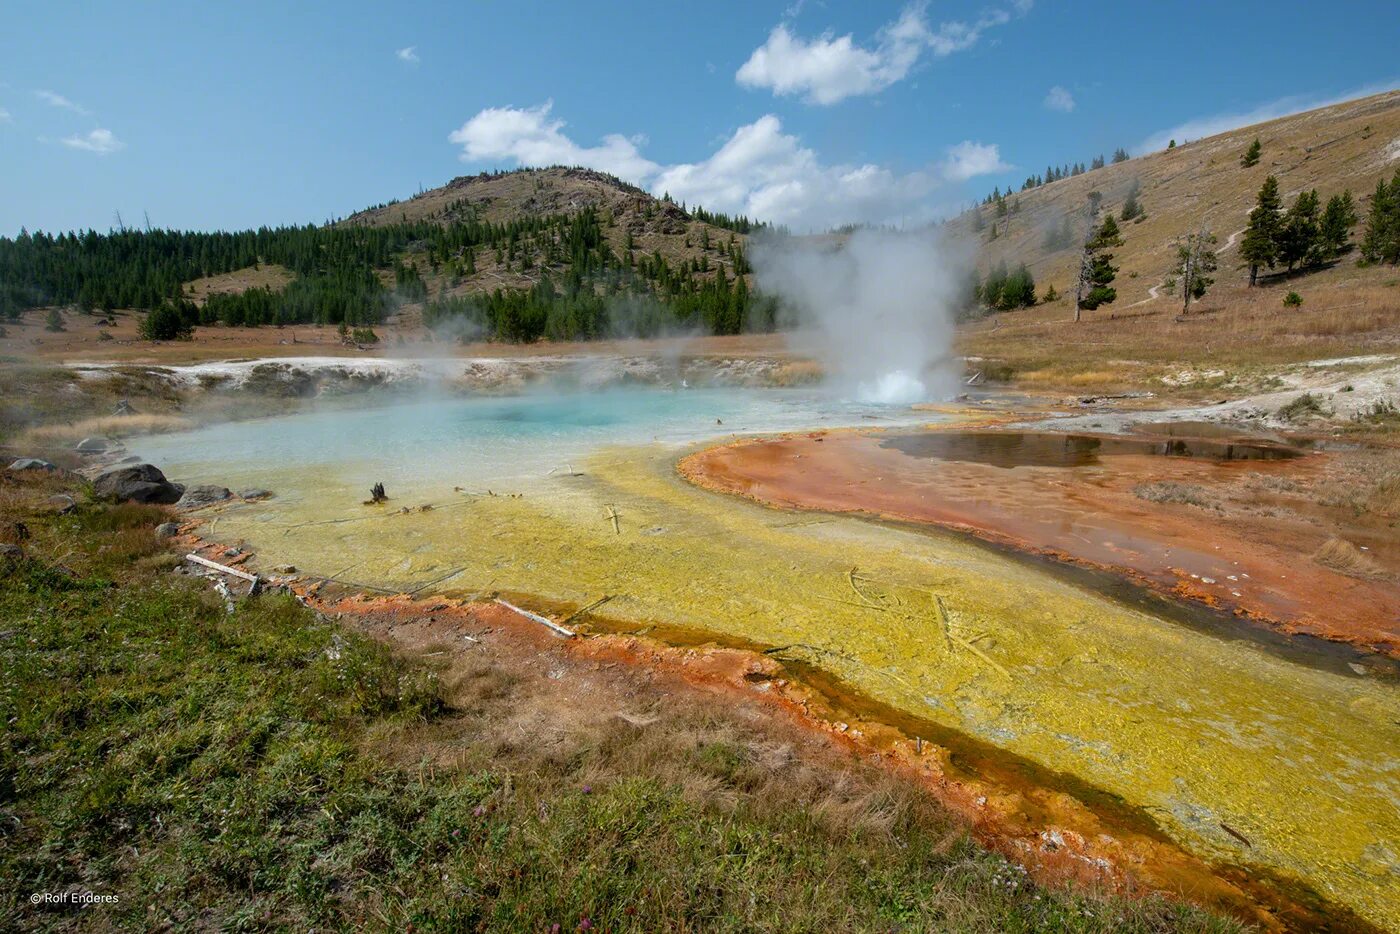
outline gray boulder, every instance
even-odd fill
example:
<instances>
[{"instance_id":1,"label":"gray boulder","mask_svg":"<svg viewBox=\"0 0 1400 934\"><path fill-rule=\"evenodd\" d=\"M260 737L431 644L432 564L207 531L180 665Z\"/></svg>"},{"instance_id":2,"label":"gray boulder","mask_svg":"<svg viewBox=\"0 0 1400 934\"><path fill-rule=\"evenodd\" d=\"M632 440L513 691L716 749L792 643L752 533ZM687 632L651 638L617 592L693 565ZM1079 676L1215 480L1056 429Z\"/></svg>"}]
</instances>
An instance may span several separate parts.
<instances>
[{"instance_id":1,"label":"gray boulder","mask_svg":"<svg viewBox=\"0 0 1400 934\"><path fill-rule=\"evenodd\" d=\"M100 497L126 502L174 504L183 496L184 486L168 481L159 469L150 464L143 463L134 465L112 467L99 474L93 483L95 493Z\"/></svg>"},{"instance_id":2,"label":"gray boulder","mask_svg":"<svg viewBox=\"0 0 1400 934\"><path fill-rule=\"evenodd\" d=\"M35 458L19 458L9 465L9 470L14 471L39 470L47 471L51 472L57 470L54 464L44 460Z\"/></svg>"},{"instance_id":3,"label":"gray boulder","mask_svg":"<svg viewBox=\"0 0 1400 934\"><path fill-rule=\"evenodd\" d=\"M0 543L0 556L9 559L18 559L23 557L23 551L19 546L8 543Z\"/></svg>"},{"instance_id":4,"label":"gray boulder","mask_svg":"<svg viewBox=\"0 0 1400 934\"><path fill-rule=\"evenodd\" d=\"M179 525L174 522L166 522L157 526L155 530L155 537L159 540L164 540L172 538L178 534L179 530Z\"/></svg>"},{"instance_id":5,"label":"gray boulder","mask_svg":"<svg viewBox=\"0 0 1400 934\"><path fill-rule=\"evenodd\" d=\"M227 500L233 496L229 489L215 485L200 485L187 488L176 505L183 508L198 508Z\"/></svg>"},{"instance_id":6,"label":"gray boulder","mask_svg":"<svg viewBox=\"0 0 1400 934\"><path fill-rule=\"evenodd\" d=\"M47 502L50 507L60 515L64 515L74 511L77 507L76 500L72 496L65 494L57 494L48 498Z\"/></svg>"},{"instance_id":7,"label":"gray boulder","mask_svg":"<svg viewBox=\"0 0 1400 934\"><path fill-rule=\"evenodd\" d=\"M266 489L253 488L240 491L238 495L245 500L259 500L269 498L273 496L273 492Z\"/></svg>"},{"instance_id":8,"label":"gray boulder","mask_svg":"<svg viewBox=\"0 0 1400 934\"><path fill-rule=\"evenodd\" d=\"M93 436L82 439L76 446L75 450L81 453L87 453L91 454L102 453L108 450L112 447L112 442L108 439L102 436Z\"/></svg>"}]
</instances>

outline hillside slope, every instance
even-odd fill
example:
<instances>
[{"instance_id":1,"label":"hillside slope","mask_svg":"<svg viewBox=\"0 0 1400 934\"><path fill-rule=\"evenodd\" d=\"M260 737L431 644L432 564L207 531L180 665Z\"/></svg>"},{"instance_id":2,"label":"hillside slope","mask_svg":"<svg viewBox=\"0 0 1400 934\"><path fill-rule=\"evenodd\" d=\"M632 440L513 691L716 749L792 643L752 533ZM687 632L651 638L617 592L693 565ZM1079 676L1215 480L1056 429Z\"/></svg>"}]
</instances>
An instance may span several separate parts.
<instances>
[{"instance_id":1,"label":"hillside slope","mask_svg":"<svg viewBox=\"0 0 1400 934\"><path fill-rule=\"evenodd\" d=\"M1000 262L1027 263L1041 289L1051 283L1062 293L1072 289L1078 251L1088 227L1087 206L1092 190L1103 194L1102 209L1118 215L1134 184L1141 186L1137 198L1147 213L1145 221L1122 223L1124 246L1115 253L1120 266L1116 310L1150 297L1149 288L1161 283L1174 259L1173 238L1206 225L1219 239L1220 282L1239 277L1238 243L1259 188L1267 174L1277 175L1286 205L1300 192L1316 188L1323 199L1349 188L1364 219L1377 179L1390 178L1400 166L1400 91L1393 91L1233 130L1010 195L1006 202L1020 207L998 222L998 238L988 241L996 210L991 204L980 207L982 231L969 211L947 225L957 236L981 239L978 267L984 272ZM1070 245L1055 249L1047 240L1067 217L1074 234ZM1241 167L1240 156L1257 136L1263 147L1262 159L1252 168Z\"/></svg>"},{"instance_id":2,"label":"hillside slope","mask_svg":"<svg viewBox=\"0 0 1400 934\"><path fill-rule=\"evenodd\" d=\"M620 258L630 249L637 257L661 255L672 269L697 261L708 268L702 279L721 268L732 280L736 264L729 245L742 252L747 224L718 219L727 226L702 221L679 205L654 196L611 175L589 169L554 166L461 177L402 202L393 202L355 213L340 224L377 226L405 222L432 222L444 225L476 221L501 224L575 214L590 208L598 212L609 247ZM432 294L464 295L502 288L528 288L538 282L548 266L543 245L523 240L516 262L497 262L494 251L484 251L476 257L476 272L463 275L432 271L427 263L418 263Z\"/></svg>"}]
</instances>

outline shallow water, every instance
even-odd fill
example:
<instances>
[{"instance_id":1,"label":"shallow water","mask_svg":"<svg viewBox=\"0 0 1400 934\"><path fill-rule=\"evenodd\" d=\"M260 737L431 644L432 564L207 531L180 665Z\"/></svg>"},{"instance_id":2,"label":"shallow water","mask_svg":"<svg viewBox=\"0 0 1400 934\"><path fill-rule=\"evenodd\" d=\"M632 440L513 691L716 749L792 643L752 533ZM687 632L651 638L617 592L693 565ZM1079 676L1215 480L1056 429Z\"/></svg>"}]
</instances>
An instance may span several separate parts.
<instances>
[{"instance_id":1,"label":"shallow water","mask_svg":"<svg viewBox=\"0 0 1400 934\"><path fill-rule=\"evenodd\" d=\"M264 564L294 563L304 571L396 590L434 582L439 590L469 593L484 588L580 603L605 593L619 595L605 607L612 625L665 622L770 645L799 645L792 653L877 700L1079 779L1146 810L1180 843L1208 859L1256 865L1298 879L1381 926L1400 927L1400 760L1400 692L1394 683L1301 665L1253 642L1189 628L952 535L920 533L857 519L785 513L691 487L674 474L678 449L720 432L867 423L868 411L799 394L727 391L718 394L638 393L554 401L500 400L294 416L153 439L138 448L177 480L273 488L278 498L224 510L212 537L250 542ZM852 594L846 572L857 564L883 610L872 610ZM381 478L396 498L387 509L360 506L364 489ZM944 597L955 641L944 638L933 599ZM430 512L397 513L394 506L433 502ZM1248 848L1221 825L1247 836Z\"/></svg>"},{"instance_id":2,"label":"shallow water","mask_svg":"<svg viewBox=\"0 0 1400 934\"><path fill-rule=\"evenodd\" d=\"M621 389L592 393L539 393L507 397L437 397L377 408L350 408L346 402L291 416L227 424L183 434L142 438L136 451L178 480L230 484L233 470L243 486L268 485L276 478L281 495L318 487L306 477L286 478L289 467L359 478L363 487L382 480L391 492L416 493L446 482L471 488L537 480L551 471L561 472L603 445L650 443L680 444L731 435L863 424L929 423L939 417L883 406L863 404L812 391L717 389L675 390Z\"/></svg>"},{"instance_id":3,"label":"shallow water","mask_svg":"<svg viewBox=\"0 0 1400 934\"><path fill-rule=\"evenodd\" d=\"M950 432L895 434L882 444L914 457L973 462L1006 468L1025 466L1046 467L1079 467L1100 464L1103 458L1126 455L1142 455L1192 458L1215 461L1260 460L1284 460L1298 457L1302 452L1285 446L1233 441L1175 438L1153 441L1132 437L1112 437L1063 433L994 431L982 432Z\"/></svg>"}]
</instances>

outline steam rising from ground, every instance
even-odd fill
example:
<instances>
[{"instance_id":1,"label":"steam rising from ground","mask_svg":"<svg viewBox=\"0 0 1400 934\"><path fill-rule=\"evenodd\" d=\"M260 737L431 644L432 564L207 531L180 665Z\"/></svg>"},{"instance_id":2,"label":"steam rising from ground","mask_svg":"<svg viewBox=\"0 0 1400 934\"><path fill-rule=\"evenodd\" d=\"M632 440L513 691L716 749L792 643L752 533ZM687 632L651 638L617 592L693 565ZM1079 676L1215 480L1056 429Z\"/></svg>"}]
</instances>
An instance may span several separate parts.
<instances>
[{"instance_id":1,"label":"steam rising from ground","mask_svg":"<svg viewBox=\"0 0 1400 934\"><path fill-rule=\"evenodd\" d=\"M811 349L821 360L838 389L866 402L905 404L950 395L957 383L957 370L950 352L954 310L964 267L958 251L932 230L907 232L861 229L837 246L825 248L788 237L757 243L752 251L759 288L776 295L798 315L800 324L816 343Z\"/></svg>"}]
</instances>

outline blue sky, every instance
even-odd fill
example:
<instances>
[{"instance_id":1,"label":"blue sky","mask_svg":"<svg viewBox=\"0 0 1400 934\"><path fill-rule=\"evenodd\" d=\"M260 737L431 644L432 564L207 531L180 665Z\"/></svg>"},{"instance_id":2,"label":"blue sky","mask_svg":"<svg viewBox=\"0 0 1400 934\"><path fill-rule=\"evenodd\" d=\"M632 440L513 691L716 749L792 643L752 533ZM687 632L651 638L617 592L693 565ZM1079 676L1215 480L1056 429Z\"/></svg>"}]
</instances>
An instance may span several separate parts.
<instances>
[{"instance_id":1,"label":"blue sky","mask_svg":"<svg viewBox=\"0 0 1400 934\"><path fill-rule=\"evenodd\" d=\"M848 221L917 222L1045 168L1125 147L1137 152L1175 136L1194 137L1333 99L1400 85L1394 3L1340 3L1322 17L1313 2L1222 2L1205 14L1198 2L1137 3L1039 0L903 3L826 1L651 3L470 0L416 3L77 3L51 1L0 6L0 232L112 227L118 210L127 224L209 229L322 221L471 172L538 161L585 162L713 209L756 214L806 230Z\"/></svg>"}]
</instances>

